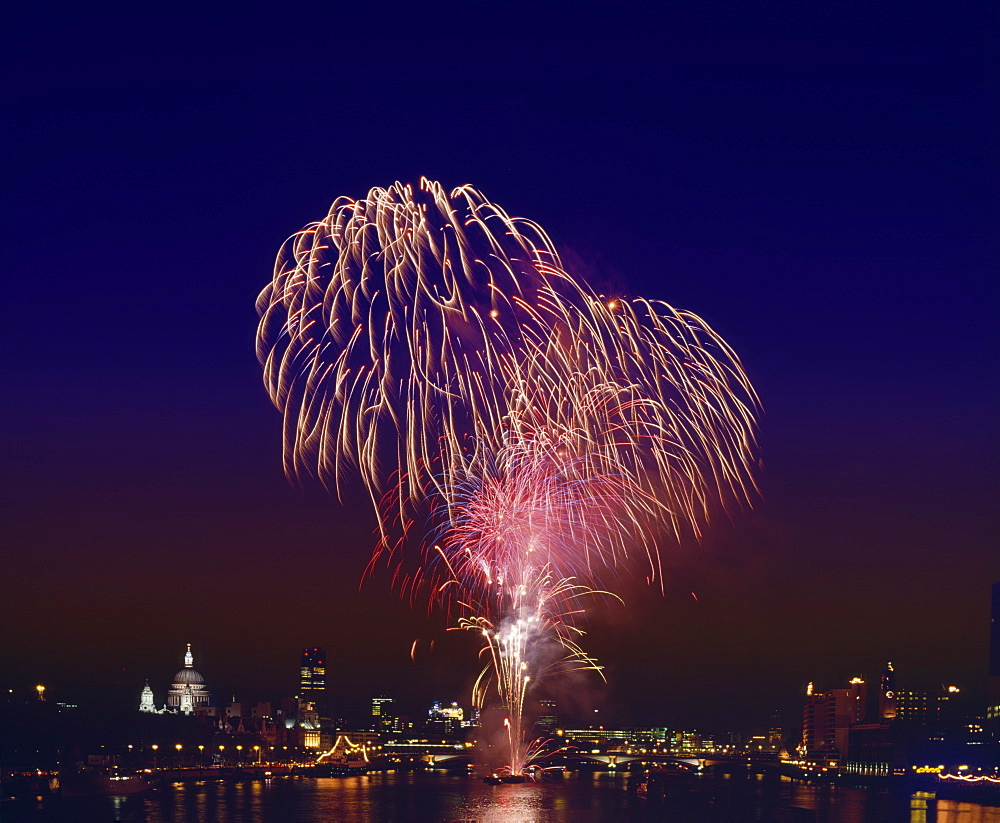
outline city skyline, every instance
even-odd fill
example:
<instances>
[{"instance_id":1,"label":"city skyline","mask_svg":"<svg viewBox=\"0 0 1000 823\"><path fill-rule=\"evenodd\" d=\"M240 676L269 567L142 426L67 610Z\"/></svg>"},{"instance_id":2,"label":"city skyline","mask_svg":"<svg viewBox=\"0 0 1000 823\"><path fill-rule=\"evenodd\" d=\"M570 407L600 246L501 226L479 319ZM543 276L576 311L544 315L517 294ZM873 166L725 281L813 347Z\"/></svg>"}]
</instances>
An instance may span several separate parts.
<instances>
[{"instance_id":1,"label":"city skyline","mask_svg":"<svg viewBox=\"0 0 1000 823\"><path fill-rule=\"evenodd\" d=\"M2 58L20 82L8 109L11 213L3 228L9 279L6 479L10 522L0 607L3 677L91 694L173 674L177 646L191 641L213 690L281 693L295 679L302 647L325 648L327 685L358 701L401 677L430 699L464 700L477 672L466 641L392 591L386 575L361 583L376 535L365 492L353 485L340 502L317 487L288 485L280 466L280 419L264 393L254 355L254 299L268 279L279 244L338 197L426 174L451 185L472 184L513 212L544 224L575 274L608 293L654 297L698 312L735 347L763 402L761 500L752 511L715 523L701 544L664 545L665 589L625 582L628 609L605 603L589 619L587 646L607 675L573 682L581 700L613 715L662 711L692 727L727 726L794 704L809 680L834 688L891 660L920 688L944 678L985 696L990 583L1000 579L996 513L995 263L990 222L989 50L976 16L877 18L845 11L841 21L801 8L788 20L678 11L606 24L585 9L571 19L539 9L538 35L526 35L480 10L463 21L482 34L475 71L455 56L422 67L421 83L399 90L413 60L406 29L385 33L407 47L372 66L363 41L336 25L287 65L268 60L239 74L230 18L209 11L194 32L139 8L84 20L71 12L44 21L19 8L24 34ZM457 21L443 23L444 41L462 42ZM330 76L328 58L364 70Z\"/></svg>"},{"instance_id":2,"label":"city skyline","mask_svg":"<svg viewBox=\"0 0 1000 823\"><path fill-rule=\"evenodd\" d=\"M724 730L748 734L777 719L795 732L799 710L812 699L813 692L850 692L855 722L896 716L896 702L890 698L892 708L889 714L883 704L885 692L913 695L940 691L971 717L978 716L988 730L993 729L996 710L994 666L997 646L1000 580L990 586L989 642L986 653L989 678L981 683L963 683L960 687L942 670L929 678L903 670L899 682L892 660L885 661L877 671L855 666L850 681L810 680L791 696L777 697L741 717L730 715L728 725L717 721L726 714L717 714L715 724L703 717L700 727L712 732ZM325 678L326 654L322 647L300 648L294 676L286 676L287 688L274 690L249 681L232 692L232 703L244 704L290 697L315 703L321 714L348 728L364 726L365 719L380 716L377 706L391 706L390 716L419 717L427 705L440 707L442 702L474 708L467 694L452 702L447 679L440 690L388 687L371 679L357 678L345 688L327 690ZM606 695L597 695L591 703L556 687L531 700L530 720L542 719L561 702L563 719L573 724L605 724L621 728L659 727L690 728L697 725L661 706L639 714L608 706ZM161 702L164 711L186 713L180 693L185 683L199 683L202 690L208 688L200 672L187 677L193 666L192 644L188 643L182 671L160 683L154 679L150 707L146 708L151 678L145 677L141 692L137 681L120 680L113 691L104 683L102 699L94 699L94 693L83 692L92 707L128 712L137 694L143 711L156 711ZM81 692L70 685L8 680L4 685L25 693L38 692L38 698L58 701L79 700ZM209 703L209 691L190 705L192 711L204 706L224 707L228 702L224 692Z\"/></svg>"}]
</instances>

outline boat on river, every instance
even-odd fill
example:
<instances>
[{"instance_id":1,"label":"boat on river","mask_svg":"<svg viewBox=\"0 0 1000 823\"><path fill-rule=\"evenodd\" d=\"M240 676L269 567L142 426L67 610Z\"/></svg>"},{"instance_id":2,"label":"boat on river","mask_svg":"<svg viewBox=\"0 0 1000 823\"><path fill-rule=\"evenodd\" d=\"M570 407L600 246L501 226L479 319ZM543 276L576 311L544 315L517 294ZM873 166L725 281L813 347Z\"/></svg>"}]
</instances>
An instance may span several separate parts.
<instances>
[{"instance_id":1,"label":"boat on river","mask_svg":"<svg viewBox=\"0 0 1000 823\"><path fill-rule=\"evenodd\" d=\"M499 775L494 773L483 778L484 783L496 785L503 784L518 784L528 782L531 778L523 774L514 775L510 774Z\"/></svg>"},{"instance_id":2,"label":"boat on river","mask_svg":"<svg viewBox=\"0 0 1000 823\"><path fill-rule=\"evenodd\" d=\"M81 772L74 774L63 774L49 782L51 787L58 790L62 797L108 797L133 795L142 793L153 787L154 781L142 774L129 775L107 774L88 772Z\"/></svg>"},{"instance_id":3,"label":"boat on river","mask_svg":"<svg viewBox=\"0 0 1000 823\"><path fill-rule=\"evenodd\" d=\"M636 789L638 796L644 798L654 800L662 800L667 798L685 796L695 788L695 776L693 770L688 766L680 764L666 764L650 770L644 774Z\"/></svg>"}]
</instances>

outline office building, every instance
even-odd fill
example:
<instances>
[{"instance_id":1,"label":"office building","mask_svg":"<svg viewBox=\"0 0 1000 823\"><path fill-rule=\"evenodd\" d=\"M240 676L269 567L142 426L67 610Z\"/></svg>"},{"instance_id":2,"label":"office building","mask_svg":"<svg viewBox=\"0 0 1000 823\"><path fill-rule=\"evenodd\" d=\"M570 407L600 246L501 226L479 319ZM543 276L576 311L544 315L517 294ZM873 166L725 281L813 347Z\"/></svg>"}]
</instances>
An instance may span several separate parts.
<instances>
[{"instance_id":1,"label":"office building","mask_svg":"<svg viewBox=\"0 0 1000 823\"><path fill-rule=\"evenodd\" d=\"M892 662L887 662L886 667L883 671L880 683L878 706L878 721L883 723L891 721L895 718L897 713L895 675Z\"/></svg>"},{"instance_id":2,"label":"office building","mask_svg":"<svg viewBox=\"0 0 1000 823\"><path fill-rule=\"evenodd\" d=\"M536 720L535 727L540 735L552 735L558 726L558 715L556 701L551 699L542 699L538 701L539 711L538 719Z\"/></svg>"},{"instance_id":3,"label":"office building","mask_svg":"<svg viewBox=\"0 0 1000 823\"><path fill-rule=\"evenodd\" d=\"M811 683L808 688L806 702L803 709L803 743L806 760L825 764L838 764L847 757L849 732L856 719L858 701L857 684L852 683L852 688L831 690L827 692L814 692Z\"/></svg>"},{"instance_id":4,"label":"office building","mask_svg":"<svg viewBox=\"0 0 1000 823\"><path fill-rule=\"evenodd\" d=\"M867 703L867 687L863 677L855 677L850 680L849 684L855 708L852 723L856 724L865 722L868 714Z\"/></svg>"},{"instance_id":5,"label":"office building","mask_svg":"<svg viewBox=\"0 0 1000 823\"><path fill-rule=\"evenodd\" d=\"M312 702L318 706L321 712L325 706L326 683L325 670L325 654L324 649L317 647L303 649L300 664L300 697L304 700Z\"/></svg>"},{"instance_id":6,"label":"office building","mask_svg":"<svg viewBox=\"0 0 1000 823\"><path fill-rule=\"evenodd\" d=\"M986 716L986 728L989 735L994 741L1000 741L1000 581L992 584L991 603L988 669L988 698Z\"/></svg>"},{"instance_id":7,"label":"office building","mask_svg":"<svg viewBox=\"0 0 1000 823\"><path fill-rule=\"evenodd\" d=\"M372 728L376 731L390 731L395 730L396 713L393 699L384 695L380 695L372 699L371 706Z\"/></svg>"}]
</instances>

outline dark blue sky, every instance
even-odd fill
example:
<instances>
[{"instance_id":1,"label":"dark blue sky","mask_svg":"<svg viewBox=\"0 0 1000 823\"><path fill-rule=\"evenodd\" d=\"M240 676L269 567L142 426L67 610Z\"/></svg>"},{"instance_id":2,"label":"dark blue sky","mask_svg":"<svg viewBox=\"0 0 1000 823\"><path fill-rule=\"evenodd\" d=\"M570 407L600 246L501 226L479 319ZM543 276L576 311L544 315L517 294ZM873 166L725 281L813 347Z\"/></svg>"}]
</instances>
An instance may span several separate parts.
<instances>
[{"instance_id":1,"label":"dark blue sky","mask_svg":"<svg viewBox=\"0 0 1000 823\"><path fill-rule=\"evenodd\" d=\"M983 686L989 584L1000 578L997 544L995 132L994 29L984 3L923 12L917 7L698 4L699 11L566 3L528 6L348 7L152 11L136 5L25 10L6 36L4 231L8 539L0 603L0 658L12 679L46 679L71 693L108 682L166 681L190 640L210 685L245 695L290 690L300 645L325 645L344 701L357 701L388 678L411 681L413 697L464 700L475 667L471 649L441 649L408 669L413 637L432 638L441 624L412 619L378 580L356 592L372 540L372 519L313 490L292 490L281 475L279 417L266 400L253 351L256 298L284 237L324 213L334 197L425 175L451 185L471 183L512 213L536 219L590 281L698 312L736 347L763 400L764 503L753 513L712 533L704 546L663 547L673 574L665 593L636 590L628 608L595 615L589 646L608 667L610 683L591 696L622 716L684 726L739 722L790 705L808 679L828 688L893 658L902 683Z\"/></svg>"}]
</instances>

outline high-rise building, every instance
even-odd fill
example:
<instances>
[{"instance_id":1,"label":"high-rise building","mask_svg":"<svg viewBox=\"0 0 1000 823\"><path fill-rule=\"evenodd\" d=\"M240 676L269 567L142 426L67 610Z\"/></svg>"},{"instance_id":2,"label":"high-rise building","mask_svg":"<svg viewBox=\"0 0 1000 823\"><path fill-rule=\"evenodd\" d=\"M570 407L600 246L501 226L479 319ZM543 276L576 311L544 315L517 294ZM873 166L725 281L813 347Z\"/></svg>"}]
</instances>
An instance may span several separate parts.
<instances>
[{"instance_id":1,"label":"high-rise building","mask_svg":"<svg viewBox=\"0 0 1000 823\"><path fill-rule=\"evenodd\" d=\"M846 759L850 728L855 720L857 709L857 697L854 689L836 689L823 693L814 692L810 683L803 712L803 743L806 758L818 762L824 761L838 763Z\"/></svg>"},{"instance_id":2,"label":"high-rise building","mask_svg":"<svg viewBox=\"0 0 1000 823\"><path fill-rule=\"evenodd\" d=\"M867 717L867 687L863 677L853 677L849 683L855 707L854 716L851 723L864 723Z\"/></svg>"},{"instance_id":3,"label":"high-rise building","mask_svg":"<svg viewBox=\"0 0 1000 823\"><path fill-rule=\"evenodd\" d=\"M464 718L464 711L456 702L452 702L449 706L445 706L439 701L434 701L428 712L429 719L462 721Z\"/></svg>"},{"instance_id":4,"label":"high-rise building","mask_svg":"<svg viewBox=\"0 0 1000 823\"><path fill-rule=\"evenodd\" d=\"M464 723L464 710L453 701L449 706L443 706L441 701L434 701L428 712L427 729L447 734L457 733Z\"/></svg>"},{"instance_id":5,"label":"high-rise building","mask_svg":"<svg viewBox=\"0 0 1000 823\"><path fill-rule=\"evenodd\" d=\"M371 706L372 726L374 731L390 731L394 730L395 724L395 710L393 698L388 697L383 694L371 699Z\"/></svg>"},{"instance_id":6,"label":"high-rise building","mask_svg":"<svg viewBox=\"0 0 1000 823\"><path fill-rule=\"evenodd\" d=\"M880 685L878 709L880 722L887 722L893 720L897 715L895 676L892 662L887 662L886 667L882 674Z\"/></svg>"},{"instance_id":7,"label":"high-rise building","mask_svg":"<svg viewBox=\"0 0 1000 823\"><path fill-rule=\"evenodd\" d=\"M1000 679L1000 581L992 584L991 609L990 634L989 669L990 678Z\"/></svg>"},{"instance_id":8,"label":"high-rise building","mask_svg":"<svg viewBox=\"0 0 1000 823\"><path fill-rule=\"evenodd\" d=\"M783 735L782 720L778 713L771 714L768 732L766 739L766 750L772 752L780 752L782 747Z\"/></svg>"},{"instance_id":9,"label":"high-rise building","mask_svg":"<svg viewBox=\"0 0 1000 823\"><path fill-rule=\"evenodd\" d=\"M986 722L987 730L993 739L1000 741L1000 581L992 584L988 673L988 700L986 716Z\"/></svg>"},{"instance_id":10,"label":"high-rise building","mask_svg":"<svg viewBox=\"0 0 1000 823\"><path fill-rule=\"evenodd\" d=\"M325 651L320 647L304 648L301 655L300 672L300 697L304 700L316 703L322 712L325 702L325 691L326 687L325 670Z\"/></svg>"},{"instance_id":11,"label":"high-rise building","mask_svg":"<svg viewBox=\"0 0 1000 823\"><path fill-rule=\"evenodd\" d=\"M536 722L536 728L539 734L544 735L550 735L554 733L558 726L558 715L556 701L552 699L543 699L538 700L539 710L539 716Z\"/></svg>"},{"instance_id":12,"label":"high-rise building","mask_svg":"<svg viewBox=\"0 0 1000 823\"><path fill-rule=\"evenodd\" d=\"M480 711L478 707L473 706L470 711L469 717L464 719L463 720L461 726L468 728L478 728L480 725Z\"/></svg>"},{"instance_id":13,"label":"high-rise building","mask_svg":"<svg viewBox=\"0 0 1000 823\"><path fill-rule=\"evenodd\" d=\"M936 728L939 724L941 695L927 690L897 689L895 694L896 698L896 721L910 725Z\"/></svg>"}]
</instances>

